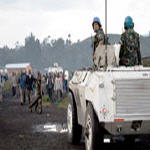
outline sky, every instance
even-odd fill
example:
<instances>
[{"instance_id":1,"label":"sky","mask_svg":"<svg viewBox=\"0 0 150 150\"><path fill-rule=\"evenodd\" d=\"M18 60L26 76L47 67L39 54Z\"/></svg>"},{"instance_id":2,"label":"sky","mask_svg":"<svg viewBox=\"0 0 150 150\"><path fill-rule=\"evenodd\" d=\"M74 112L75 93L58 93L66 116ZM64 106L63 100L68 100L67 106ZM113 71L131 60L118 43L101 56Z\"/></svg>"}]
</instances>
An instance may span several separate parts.
<instances>
[{"instance_id":1,"label":"sky","mask_svg":"<svg viewBox=\"0 0 150 150\"><path fill-rule=\"evenodd\" d=\"M49 36L53 39L56 39L60 37L66 39L69 33L71 36L71 40L75 43L78 39L83 40L92 35L94 35L92 27L92 23L93 17L97 16L100 18L102 25L105 31L105 0L44 0L0 0L0 47L7 45L10 47L15 47L16 42L19 41L20 44L24 44L24 39L32 32L42 42L43 39ZM133 18L135 25L135 29L138 33L143 35L148 33L150 30L150 0L108 0L108 33L112 33L121 34L123 31L123 26L125 17L129 15Z\"/></svg>"}]
</instances>

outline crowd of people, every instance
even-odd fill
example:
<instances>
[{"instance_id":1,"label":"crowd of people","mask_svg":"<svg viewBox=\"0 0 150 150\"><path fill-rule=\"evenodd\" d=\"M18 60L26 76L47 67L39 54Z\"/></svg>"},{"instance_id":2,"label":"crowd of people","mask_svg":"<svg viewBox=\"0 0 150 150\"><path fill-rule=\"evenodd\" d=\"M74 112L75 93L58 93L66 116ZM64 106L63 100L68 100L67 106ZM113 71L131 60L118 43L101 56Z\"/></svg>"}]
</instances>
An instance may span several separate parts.
<instances>
[{"instance_id":1,"label":"crowd of people","mask_svg":"<svg viewBox=\"0 0 150 150\"><path fill-rule=\"evenodd\" d=\"M61 73L61 72L59 73L55 72L57 73L52 73L46 74L45 78L46 82L46 89L49 96L49 98L52 103L57 103L55 104L59 103L60 100L63 96L64 95L68 92L68 86L69 74L67 73Z\"/></svg>"},{"instance_id":2,"label":"crowd of people","mask_svg":"<svg viewBox=\"0 0 150 150\"><path fill-rule=\"evenodd\" d=\"M21 106L22 106L26 103L26 99L28 99L29 109L31 111L32 111L32 107L35 106L35 109L36 111L38 107L38 113L42 113L42 79L41 74L39 71L36 78L31 72L31 70L27 73L24 71L17 75L14 73L12 73L12 78L11 76L12 82L12 94L14 97L17 93L17 86L19 90L20 102ZM34 100L31 99L33 98Z\"/></svg>"},{"instance_id":3,"label":"crowd of people","mask_svg":"<svg viewBox=\"0 0 150 150\"><path fill-rule=\"evenodd\" d=\"M12 87L12 95L15 96L20 97L20 102L21 106L26 105L24 104L28 103L29 109L32 113L32 109L35 105L35 110L39 112L37 113L42 113L42 96L44 95L48 95L49 97L49 101L52 103L58 104L63 96L68 93L68 84L69 74L63 73L50 73L45 75L41 75L40 71L39 73L38 71L37 75L33 75L31 71L30 70L26 73L27 72L23 71L19 74L12 73L11 79Z\"/></svg>"}]
</instances>

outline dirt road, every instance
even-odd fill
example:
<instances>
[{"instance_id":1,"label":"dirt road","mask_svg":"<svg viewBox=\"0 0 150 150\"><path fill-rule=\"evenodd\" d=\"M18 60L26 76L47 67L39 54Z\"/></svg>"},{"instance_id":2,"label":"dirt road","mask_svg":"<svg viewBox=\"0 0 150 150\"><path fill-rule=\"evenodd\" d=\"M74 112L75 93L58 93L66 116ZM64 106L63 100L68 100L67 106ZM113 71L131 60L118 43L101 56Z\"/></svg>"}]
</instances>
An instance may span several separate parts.
<instances>
[{"instance_id":1,"label":"dirt road","mask_svg":"<svg viewBox=\"0 0 150 150\"><path fill-rule=\"evenodd\" d=\"M43 111L42 115L39 115L35 112L29 112L27 105L23 106L20 105L19 100L15 99L7 98L1 103L0 104L0 150L54 150L62 150L60 149L69 150L67 149L73 150L77 150L75 149L82 150L84 146L74 147L73 147L67 143L66 126L66 110L64 109L59 109L54 105L49 106L51 107L43 107ZM63 128L64 132L60 133ZM55 128L58 128L57 131L55 131ZM62 129L61 128L62 125Z\"/></svg>"},{"instance_id":2,"label":"dirt road","mask_svg":"<svg viewBox=\"0 0 150 150\"><path fill-rule=\"evenodd\" d=\"M40 116L35 112L29 112L27 105L23 106L21 106L18 99L11 98L7 98L1 103L0 104L0 150L85 150L84 147L84 143L78 146L73 146L69 144L68 144L67 140L66 119L66 111L67 110L58 108L54 105L52 105L48 107L43 107L43 112ZM109 150L113 148L120 150L125 149L131 149L131 145L126 145L125 147L121 145L117 144L113 145L106 146L105 149L109 149ZM141 144L139 145L135 144L132 149L150 149L149 145Z\"/></svg>"}]
</instances>

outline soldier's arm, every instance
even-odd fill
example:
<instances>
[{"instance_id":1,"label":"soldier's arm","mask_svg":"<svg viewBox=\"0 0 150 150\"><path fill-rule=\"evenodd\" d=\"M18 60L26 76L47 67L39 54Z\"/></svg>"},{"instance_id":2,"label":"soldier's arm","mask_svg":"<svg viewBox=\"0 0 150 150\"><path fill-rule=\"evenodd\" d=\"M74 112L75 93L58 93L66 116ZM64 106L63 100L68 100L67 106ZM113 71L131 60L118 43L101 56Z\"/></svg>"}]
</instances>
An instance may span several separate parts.
<instances>
[{"instance_id":1,"label":"soldier's arm","mask_svg":"<svg viewBox=\"0 0 150 150\"><path fill-rule=\"evenodd\" d=\"M122 58L124 49L123 50L124 46L121 44L119 56L119 58Z\"/></svg>"},{"instance_id":2,"label":"soldier's arm","mask_svg":"<svg viewBox=\"0 0 150 150\"><path fill-rule=\"evenodd\" d=\"M140 44L139 35L138 37L138 47L137 51L138 61L138 65L141 65L142 64L141 59Z\"/></svg>"},{"instance_id":3,"label":"soldier's arm","mask_svg":"<svg viewBox=\"0 0 150 150\"><path fill-rule=\"evenodd\" d=\"M120 60L119 64L121 64L121 59L123 55L124 51L124 37L125 36L121 35L121 39L120 42L121 44L119 56Z\"/></svg>"},{"instance_id":4,"label":"soldier's arm","mask_svg":"<svg viewBox=\"0 0 150 150\"><path fill-rule=\"evenodd\" d=\"M98 34L99 44L101 44L99 45L104 44L105 36L103 30L100 30Z\"/></svg>"}]
</instances>

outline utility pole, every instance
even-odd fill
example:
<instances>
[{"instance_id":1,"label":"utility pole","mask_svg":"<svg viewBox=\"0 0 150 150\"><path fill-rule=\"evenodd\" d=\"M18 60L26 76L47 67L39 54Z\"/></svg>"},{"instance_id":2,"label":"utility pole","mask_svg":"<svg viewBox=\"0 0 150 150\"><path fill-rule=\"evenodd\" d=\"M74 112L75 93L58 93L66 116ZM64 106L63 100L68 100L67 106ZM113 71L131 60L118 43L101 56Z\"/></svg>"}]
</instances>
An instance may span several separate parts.
<instances>
[{"instance_id":1,"label":"utility pole","mask_svg":"<svg viewBox=\"0 0 150 150\"><path fill-rule=\"evenodd\" d=\"M108 64L107 59L107 41L108 43L107 38L107 0L105 0L105 68L106 70L108 65L107 62Z\"/></svg>"},{"instance_id":2,"label":"utility pole","mask_svg":"<svg viewBox=\"0 0 150 150\"><path fill-rule=\"evenodd\" d=\"M107 0L105 0L105 39L107 40ZM107 41L105 42L107 43ZM105 45L107 46L107 44Z\"/></svg>"}]
</instances>

